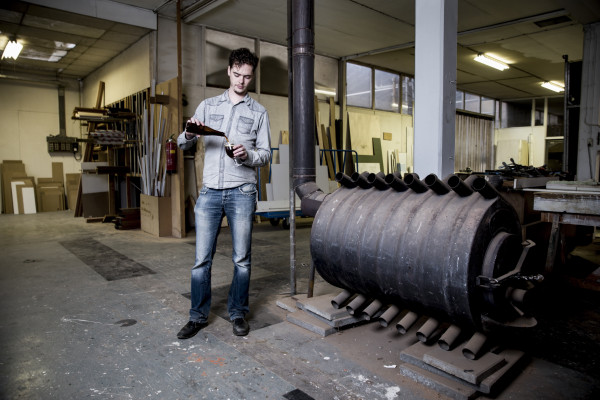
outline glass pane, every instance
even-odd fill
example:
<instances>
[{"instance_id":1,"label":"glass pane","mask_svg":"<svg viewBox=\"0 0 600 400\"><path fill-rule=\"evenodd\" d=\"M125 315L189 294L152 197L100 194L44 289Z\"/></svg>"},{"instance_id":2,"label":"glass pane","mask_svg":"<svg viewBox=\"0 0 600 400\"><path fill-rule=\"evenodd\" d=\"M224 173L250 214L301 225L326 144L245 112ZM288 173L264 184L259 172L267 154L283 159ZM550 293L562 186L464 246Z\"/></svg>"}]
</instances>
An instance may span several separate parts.
<instances>
[{"instance_id":1,"label":"glass pane","mask_svg":"<svg viewBox=\"0 0 600 400\"><path fill-rule=\"evenodd\" d=\"M550 171L562 171L563 163L564 143L563 139L546 139L545 160L546 168Z\"/></svg>"},{"instance_id":2,"label":"glass pane","mask_svg":"<svg viewBox=\"0 0 600 400\"><path fill-rule=\"evenodd\" d=\"M347 88L346 86L347 94L347 105L368 108L372 108L372 98L371 94L372 82L372 77L371 68L349 63L347 63L347 71L346 76Z\"/></svg>"},{"instance_id":3,"label":"glass pane","mask_svg":"<svg viewBox=\"0 0 600 400\"><path fill-rule=\"evenodd\" d=\"M499 129L502 127L501 122L501 113L500 111L501 103L502 102L499 101L495 102L495 129Z\"/></svg>"},{"instance_id":4,"label":"glass pane","mask_svg":"<svg viewBox=\"0 0 600 400\"><path fill-rule=\"evenodd\" d=\"M559 97L557 98L548 98L548 111L547 132L547 136L564 136L564 97Z\"/></svg>"},{"instance_id":5,"label":"glass pane","mask_svg":"<svg viewBox=\"0 0 600 400\"><path fill-rule=\"evenodd\" d=\"M544 124L544 99L534 99L535 111L535 126L543 126Z\"/></svg>"},{"instance_id":6,"label":"glass pane","mask_svg":"<svg viewBox=\"0 0 600 400\"><path fill-rule=\"evenodd\" d=\"M254 52L254 40L248 38L222 32L207 30L206 39L206 74L207 86L229 88L229 78L227 74L227 70L230 52L235 49L245 47ZM249 91L255 91L255 81L253 80L249 87Z\"/></svg>"},{"instance_id":7,"label":"glass pane","mask_svg":"<svg viewBox=\"0 0 600 400\"><path fill-rule=\"evenodd\" d=\"M456 109L459 110L464 109L464 92L456 90Z\"/></svg>"},{"instance_id":8,"label":"glass pane","mask_svg":"<svg viewBox=\"0 0 600 400\"><path fill-rule=\"evenodd\" d=\"M287 47L270 43L260 42L261 50L260 62L261 70L261 85L260 87L261 93L284 96L288 96L288 84Z\"/></svg>"},{"instance_id":9,"label":"glass pane","mask_svg":"<svg viewBox=\"0 0 600 400\"><path fill-rule=\"evenodd\" d=\"M480 113L480 96L465 92L465 110L471 112Z\"/></svg>"},{"instance_id":10,"label":"glass pane","mask_svg":"<svg viewBox=\"0 0 600 400\"><path fill-rule=\"evenodd\" d=\"M503 128L522 127L531 126L531 122L532 100L514 100L516 101L503 102L502 116L503 122Z\"/></svg>"},{"instance_id":11,"label":"glass pane","mask_svg":"<svg viewBox=\"0 0 600 400\"><path fill-rule=\"evenodd\" d=\"M402 106L401 113L404 114L413 115L414 97L414 78L406 76L402 76Z\"/></svg>"},{"instance_id":12,"label":"glass pane","mask_svg":"<svg viewBox=\"0 0 600 400\"><path fill-rule=\"evenodd\" d=\"M495 105L495 103L494 99L483 97L481 97L481 113L484 114L490 115L494 115Z\"/></svg>"},{"instance_id":13,"label":"glass pane","mask_svg":"<svg viewBox=\"0 0 600 400\"><path fill-rule=\"evenodd\" d=\"M399 83L400 75L378 70L375 70L375 108L379 110L399 112Z\"/></svg>"}]
</instances>

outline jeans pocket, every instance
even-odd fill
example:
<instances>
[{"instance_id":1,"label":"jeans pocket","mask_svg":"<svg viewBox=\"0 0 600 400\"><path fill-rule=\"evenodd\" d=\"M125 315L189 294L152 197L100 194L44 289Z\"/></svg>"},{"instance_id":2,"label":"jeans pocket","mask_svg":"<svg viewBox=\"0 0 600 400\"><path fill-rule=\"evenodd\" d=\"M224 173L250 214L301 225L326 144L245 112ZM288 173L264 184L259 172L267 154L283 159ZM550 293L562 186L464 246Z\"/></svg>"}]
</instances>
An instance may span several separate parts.
<instances>
[{"instance_id":1,"label":"jeans pocket","mask_svg":"<svg viewBox=\"0 0 600 400\"><path fill-rule=\"evenodd\" d=\"M257 191L256 185L252 183L248 183L243 185L238 188L241 193L249 197L256 197Z\"/></svg>"},{"instance_id":2,"label":"jeans pocket","mask_svg":"<svg viewBox=\"0 0 600 400\"><path fill-rule=\"evenodd\" d=\"M249 118L241 116L240 116L238 120L237 127L238 134L239 133L243 135L247 135L251 133L251 130L254 123L254 119Z\"/></svg>"},{"instance_id":3,"label":"jeans pocket","mask_svg":"<svg viewBox=\"0 0 600 400\"><path fill-rule=\"evenodd\" d=\"M202 186L201 190L199 191L199 195L206 195L208 192L209 188L205 186Z\"/></svg>"}]
</instances>

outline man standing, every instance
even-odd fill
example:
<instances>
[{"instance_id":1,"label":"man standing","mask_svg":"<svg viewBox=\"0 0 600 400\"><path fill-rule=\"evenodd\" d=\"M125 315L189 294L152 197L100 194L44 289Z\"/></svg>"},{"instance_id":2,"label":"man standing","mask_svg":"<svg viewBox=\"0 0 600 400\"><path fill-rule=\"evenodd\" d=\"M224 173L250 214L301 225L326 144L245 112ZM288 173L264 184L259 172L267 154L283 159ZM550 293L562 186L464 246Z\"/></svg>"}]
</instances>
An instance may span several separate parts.
<instances>
[{"instance_id":1,"label":"man standing","mask_svg":"<svg viewBox=\"0 0 600 400\"><path fill-rule=\"evenodd\" d=\"M218 136L203 136L205 152L203 176L203 186L199 193L195 208L196 246L195 263L191 275L191 304L189 321L177 334L178 339L187 339L197 334L199 330L206 326L211 303L211 269L222 218L226 215L232 238L232 259L234 267L233 279L229 290L227 307L235 336L246 336L249 331L249 323L244 319L249 310L249 289L251 266L251 239L257 192L255 167L265 166L270 161L270 130L267 110L248 95L248 88L253 78L258 59L250 50L243 48L231 52L227 71L230 81L230 87L222 95L206 99L200 103L189 123L204 125L224 133L233 147L233 159L227 156L225 150L225 138ZM185 131L178 136L178 146L184 150L196 145L197 136Z\"/></svg>"}]
</instances>

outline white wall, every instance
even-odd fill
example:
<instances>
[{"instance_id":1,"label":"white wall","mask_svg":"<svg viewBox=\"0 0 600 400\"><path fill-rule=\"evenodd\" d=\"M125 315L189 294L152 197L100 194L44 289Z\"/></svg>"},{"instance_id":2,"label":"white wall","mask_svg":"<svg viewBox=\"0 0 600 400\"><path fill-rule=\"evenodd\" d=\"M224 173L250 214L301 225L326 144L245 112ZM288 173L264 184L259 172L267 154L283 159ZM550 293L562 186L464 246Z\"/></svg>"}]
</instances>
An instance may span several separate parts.
<instances>
[{"instance_id":1,"label":"white wall","mask_svg":"<svg viewBox=\"0 0 600 400\"><path fill-rule=\"evenodd\" d=\"M101 80L105 83L105 99L103 105L108 104L122 99L129 95L139 92L149 87L151 81L150 58L150 52L152 33L147 35L103 66L88 76L83 82L82 107L94 107L96 102L98 91L98 85Z\"/></svg>"},{"instance_id":2,"label":"white wall","mask_svg":"<svg viewBox=\"0 0 600 400\"><path fill-rule=\"evenodd\" d=\"M47 150L46 136L59 135L59 99L58 86L7 80L0 80L0 147L0 161L9 160L21 160L25 165L27 175L36 178L48 178L52 176L51 171L52 162L63 162L63 173L71 173L80 172L79 164L71 154L50 155ZM80 123L70 118L73 108L79 105L79 95L76 84L72 82L65 89L66 135L73 137L80 137Z\"/></svg>"},{"instance_id":3,"label":"white wall","mask_svg":"<svg viewBox=\"0 0 600 400\"><path fill-rule=\"evenodd\" d=\"M525 140L528 144L528 165L535 167L539 167L545 164L545 148L546 126L537 126L533 127L520 127L500 129L495 130L495 143L497 146L499 141L510 141L516 144L520 140ZM509 165L510 159L501 159L503 155L497 155L495 161L495 169L504 161ZM515 146L515 155L518 150ZM516 162L517 162L516 157L514 157Z\"/></svg>"}]
</instances>

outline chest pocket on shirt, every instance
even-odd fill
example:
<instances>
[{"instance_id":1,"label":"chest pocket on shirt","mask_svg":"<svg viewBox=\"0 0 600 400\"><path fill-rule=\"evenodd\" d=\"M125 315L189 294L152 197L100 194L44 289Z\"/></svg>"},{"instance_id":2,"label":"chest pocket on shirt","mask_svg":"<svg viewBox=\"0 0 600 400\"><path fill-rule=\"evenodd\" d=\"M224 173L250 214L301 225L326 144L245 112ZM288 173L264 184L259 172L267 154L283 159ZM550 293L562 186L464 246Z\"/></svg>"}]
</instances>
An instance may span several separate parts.
<instances>
[{"instance_id":1,"label":"chest pocket on shirt","mask_svg":"<svg viewBox=\"0 0 600 400\"><path fill-rule=\"evenodd\" d=\"M211 114L209 117L209 121L207 125L212 128L216 130L221 130L221 126L223 122L224 118L224 115L220 114Z\"/></svg>"},{"instance_id":2,"label":"chest pocket on shirt","mask_svg":"<svg viewBox=\"0 0 600 400\"><path fill-rule=\"evenodd\" d=\"M247 135L251 133L251 131L254 121L253 119L241 116L238 120L237 127L237 132L240 134Z\"/></svg>"}]
</instances>

